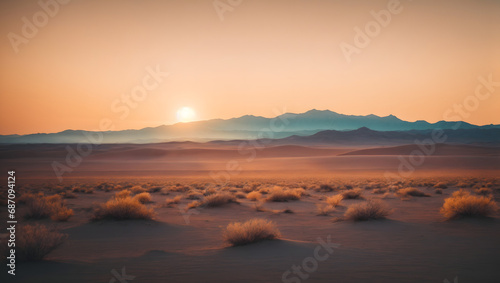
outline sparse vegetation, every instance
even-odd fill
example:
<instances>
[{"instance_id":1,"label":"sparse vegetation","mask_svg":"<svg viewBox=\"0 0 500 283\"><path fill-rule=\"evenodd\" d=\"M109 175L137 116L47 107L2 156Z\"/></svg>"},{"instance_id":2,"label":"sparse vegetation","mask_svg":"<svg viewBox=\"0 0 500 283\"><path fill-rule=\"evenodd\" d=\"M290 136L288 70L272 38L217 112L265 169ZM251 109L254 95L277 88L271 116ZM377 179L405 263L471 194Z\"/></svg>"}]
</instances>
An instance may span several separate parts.
<instances>
[{"instance_id":1,"label":"sparse vegetation","mask_svg":"<svg viewBox=\"0 0 500 283\"><path fill-rule=\"evenodd\" d=\"M304 190L302 188L294 189L284 189L283 187L275 186L269 193L268 198L267 196L267 201L274 202L285 202L291 200L300 200L301 196L304 194Z\"/></svg>"},{"instance_id":2,"label":"sparse vegetation","mask_svg":"<svg viewBox=\"0 0 500 283\"><path fill-rule=\"evenodd\" d=\"M246 198L252 201L256 201L260 199L262 196L262 194L261 193L256 191L252 191L247 194Z\"/></svg>"},{"instance_id":3,"label":"sparse vegetation","mask_svg":"<svg viewBox=\"0 0 500 283\"><path fill-rule=\"evenodd\" d=\"M327 216L336 209L330 205L326 205L318 204L316 205L317 211L317 215L322 216Z\"/></svg>"},{"instance_id":4,"label":"sparse vegetation","mask_svg":"<svg viewBox=\"0 0 500 283\"><path fill-rule=\"evenodd\" d=\"M48 196L28 197L26 199L26 203L28 207L28 211L25 215L26 218L41 219L50 217L53 221L67 221L74 213L72 209L67 208L65 202L63 201L61 196L56 194L57 195Z\"/></svg>"},{"instance_id":5,"label":"sparse vegetation","mask_svg":"<svg viewBox=\"0 0 500 283\"><path fill-rule=\"evenodd\" d=\"M271 240L280 237L280 232L274 223L268 220L262 219L252 219L242 223L240 222L231 223L227 226L223 234L224 240L230 243L231 245L236 246L249 244L264 240Z\"/></svg>"},{"instance_id":6,"label":"sparse vegetation","mask_svg":"<svg viewBox=\"0 0 500 283\"><path fill-rule=\"evenodd\" d=\"M168 207L172 207L176 204L180 203L180 202L182 198L182 197L183 196L179 195L173 198L167 198L165 201L165 205Z\"/></svg>"},{"instance_id":7,"label":"sparse vegetation","mask_svg":"<svg viewBox=\"0 0 500 283\"><path fill-rule=\"evenodd\" d=\"M407 197L411 196L416 197L430 197L430 195L426 193L425 193L418 189L413 187L409 187L407 188L401 189L397 191L397 195L400 197Z\"/></svg>"},{"instance_id":8,"label":"sparse vegetation","mask_svg":"<svg viewBox=\"0 0 500 283\"><path fill-rule=\"evenodd\" d=\"M67 239L67 235L54 231L49 230L47 227L38 224L36 225L26 225L18 228L16 242L16 257L22 261L38 261L44 258L52 251L61 245Z\"/></svg>"},{"instance_id":9,"label":"sparse vegetation","mask_svg":"<svg viewBox=\"0 0 500 283\"><path fill-rule=\"evenodd\" d=\"M362 203L351 205L347 210L344 215L345 218L351 220L356 221L360 221L378 219L382 219L389 215L391 211L386 204L379 200L369 200Z\"/></svg>"},{"instance_id":10,"label":"sparse vegetation","mask_svg":"<svg viewBox=\"0 0 500 283\"><path fill-rule=\"evenodd\" d=\"M139 219L152 219L154 215L154 211L138 201L138 200L131 197L127 197L123 198L113 199L103 204L95 210L92 219L94 220L111 219L116 220Z\"/></svg>"},{"instance_id":11,"label":"sparse vegetation","mask_svg":"<svg viewBox=\"0 0 500 283\"><path fill-rule=\"evenodd\" d=\"M343 199L361 199L362 197L362 193L361 189L350 189L345 191L341 194Z\"/></svg>"},{"instance_id":12,"label":"sparse vegetation","mask_svg":"<svg viewBox=\"0 0 500 283\"><path fill-rule=\"evenodd\" d=\"M143 204L145 204L151 202L151 197L150 193L144 192L143 193L139 193L132 198L138 201Z\"/></svg>"},{"instance_id":13,"label":"sparse vegetation","mask_svg":"<svg viewBox=\"0 0 500 283\"><path fill-rule=\"evenodd\" d=\"M473 191L478 195L482 195L484 196L491 195L493 193L492 189L487 187L481 187L483 188L479 188Z\"/></svg>"},{"instance_id":14,"label":"sparse vegetation","mask_svg":"<svg viewBox=\"0 0 500 283\"><path fill-rule=\"evenodd\" d=\"M343 195L341 194L336 194L338 195L331 196L326 198L326 203L333 207L338 207L343 199Z\"/></svg>"},{"instance_id":15,"label":"sparse vegetation","mask_svg":"<svg viewBox=\"0 0 500 283\"><path fill-rule=\"evenodd\" d=\"M492 215L497 209L497 205L491 196L488 197L484 196L475 196L471 195L468 191L461 189L461 190L454 192L450 198L445 199L443 206L440 211L442 215L448 219L453 219L457 218L474 216L475 217L486 217Z\"/></svg>"}]
</instances>

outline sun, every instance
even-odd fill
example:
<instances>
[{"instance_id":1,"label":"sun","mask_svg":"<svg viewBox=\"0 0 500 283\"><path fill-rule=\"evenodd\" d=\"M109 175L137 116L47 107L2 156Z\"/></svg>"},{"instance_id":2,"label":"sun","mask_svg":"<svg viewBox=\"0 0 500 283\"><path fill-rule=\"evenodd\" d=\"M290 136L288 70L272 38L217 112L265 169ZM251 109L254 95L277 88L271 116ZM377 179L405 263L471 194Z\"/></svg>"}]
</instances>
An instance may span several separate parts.
<instances>
[{"instance_id":1,"label":"sun","mask_svg":"<svg viewBox=\"0 0 500 283\"><path fill-rule=\"evenodd\" d=\"M177 112L177 121L180 122L186 123L187 122L191 122L196 120L196 114L194 110L192 108L188 107L181 107Z\"/></svg>"}]
</instances>

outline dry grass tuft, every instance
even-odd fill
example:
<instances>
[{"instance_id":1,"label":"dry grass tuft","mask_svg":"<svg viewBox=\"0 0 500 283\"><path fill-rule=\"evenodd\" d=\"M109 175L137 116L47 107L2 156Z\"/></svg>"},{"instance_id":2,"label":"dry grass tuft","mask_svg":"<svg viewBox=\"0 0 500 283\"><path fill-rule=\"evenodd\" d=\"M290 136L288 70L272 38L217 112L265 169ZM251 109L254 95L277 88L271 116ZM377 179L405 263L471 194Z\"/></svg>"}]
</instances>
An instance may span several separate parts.
<instances>
[{"instance_id":1,"label":"dry grass tuft","mask_svg":"<svg viewBox=\"0 0 500 283\"><path fill-rule=\"evenodd\" d=\"M411 196L418 197L430 197L430 195L421 191L416 188L412 187L407 187L409 188L406 188L398 190L396 194L400 197L407 197Z\"/></svg>"},{"instance_id":2,"label":"dry grass tuft","mask_svg":"<svg viewBox=\"0 0 500 283\"><path fill-rule=\"evenodd\" d=\"M50 217L53 221L66 221L75 214L72 209L67 208L65 202L63 201L61 196L56 194L51 196L39 196L35 198L27 198L28 211L25 215L26 218L41 219Z\"/></svg>"},{"instance_id":3,"label":"dry grass tuft","mask_svg":"<svg viewBox=\"0 0 500 283\"><path fill-rule=\"evenodd\" d=\"M173 207L175 204L179 204L182 198L182 197L183 196L179 195L173 198L167 198L165 201L165 206L169 207Z\"/></svg>"},{"instance_id":4,"label":"dry grass tuft","mask_svg":"<svg viewBox=\"0 0 500 283\"><path fill-rule=\"evenodd\" d=\"M453 192L452 197L445 199L443 206L440 211L441 214L448 219L453 219L457 218L470 216L481 217L485 217L489 216L494 213L497 209L497 205L491 196L487 197L483 196L476 196L470 195L470 193L464 190Z\"/></svg>"},{"instance_id":5,"label":"dry grass tuft","mask_svg":"<svg viewBox=\"0 0 500 283\"><path fill-rule=\"evenodd\" d=\"M285 202L291 200L300 200L301 196L306 192L302 189L285 189L281 187L277 186L270 191L268 196L266 200L272 202Z\"/></svg>"},{"instance_id":6,"label":"dry grass tuft","mask_svg":"<svg viewBox=\"0 0 500 283\"><path fill-rule=\"evenodd\" d=\"M228 192L218 192L220 193L213 194L206 197L202 202L204 206L209 207L217 207L222 206L229 203L237 203L236 199L234 195Z\"/></svg>"},{"instance_id":7,"label":"dry grass tuft","mask_svg":"<svg viewBox=\"0 0 500 283\"><path fill-rule=\"evenodd\" d=\"M334 211L335 211L335 208L333 206L329 205L324 205L318 204L316 205L317 211L317 215L320 216L327 216Z\"/></svg>"},{"instance_id":8,"label":"dry grass tuft","mask_svg":"<svg viewBox=\"0 0 500 283\"><path fill-rule=\"evenodd\" d=\"M493 193L492 189L487 187L481 187L483 188L479 188L473 191L478 195L482 195L484 196L491 195Z\"/></svg>"},{"instance_id":9,"label":"dry grass tuft","mask_svg":"<svg viewBox=\"0 0 500 283\"><path fill-rule=\"evenodd\" d=\"M143 204L152 202L151 201L151 197L150 193L145 192L138 194L132 198L138 201Z\"/></svg>"},{"instance_id":10,"label":"dry grass tuft","mask_svg":"<svg viewBox=\"0 0 500 283\"><path fill-rule=\"evenodd\" d=\"M368 200L367 202L351 205L344 214L344 218L356 221L360 221L376 219L382 219L389 215L391 211L386 204L379 200Z\"/></svg>"},{"instance_id":11,"label":"dry grass tuft","mask_svg":"<svg viewBox=\"0 0 500 283\"><path fill-rule=\"evenodd\" d=\"M148 208L141 203L136 199L129 197L124 198L113 199L103 204L95 210L92 219L94 220L111 219L116 220L139 219L152 219L154 215L154 211Z\"/></svg>"},{"instance_id":12,"label":"dry grass tuft","mask_svg":"<svg viewBox=\"0 0 500 283\"><path fill-rule=\"evenodd\" d=\"M37 261L41 260L51 252L58 247L67 239L67 235L54 231L49 230L47 227L38 224L36 225L27 225L19 227L16 234L17 235L16 242L16 255L19 260L24 261Z\"/></svg>"},{"instance_id":13,"label":"dry grass tuft","mask_svg":"<svg viewBox=\"0 0 500 283\"><path fill-rule=\"evenodd\" d=\"M341 194L344 200L345 199L362 199L362 193L361 189L352 189L345 191Z\"/></svg>"},{"instance_id":14,"label":"dry grass tuft","mask_svg":"<svg viewBox=\"0 0 500 283\"><path fill-rule=\"evenodd\" d=\"M223 234L224 240L230 243L231 245L236 246L249 244L264 240L270 240L275 239L281 236L280 232L274 223L268 220L262 219L255 219L255 218L242 223L240 222L231 223L227 226Z\"/></svg>"},{"instance_id":15,"label":"dry grass tuft","mask_svg":"<svg viewBox=\"0 0 500 283\"><path fill-rule=\"evenodd\" d=\"M448 185L444 182L439 182L433 186L435 187L433 188L437 188L444 189L448 188Z\"/></svg>"},{"instance_id":16,"label":"dry grass tuft","mask_svg":"<svg viewBox=\"0 0 500 283\"><path fill-rule=\"evenodd\" d=\"M115 198L117 199L126 198L131 196L131 191L126 189L121 191L120 191L116 193L115 194Z\"/></svg>"},{"instance_id":17,"label":"dry grass tuft","mask_svg":"<svg viewBox=\"0 0 500 283\"><path fill-rule=\"evenodd\" d=\"M330 197L328 197L327 196L326 203L333 207L336 207L340 205L342 200L343 200L343 196L342 194L338 194Z\"/></svg>"},{"instance_id":18,"label":"dry grass tuft","mask_svg":"<svg viewBox=\"0 0 500 283\"><path fill-rule=\"evenodd\" d=\"M252 191L247 194L246 198L252 201L256 201L260 199L262 196L262 194L261 193L256 191Z\"/></svg>"}]
</instances>

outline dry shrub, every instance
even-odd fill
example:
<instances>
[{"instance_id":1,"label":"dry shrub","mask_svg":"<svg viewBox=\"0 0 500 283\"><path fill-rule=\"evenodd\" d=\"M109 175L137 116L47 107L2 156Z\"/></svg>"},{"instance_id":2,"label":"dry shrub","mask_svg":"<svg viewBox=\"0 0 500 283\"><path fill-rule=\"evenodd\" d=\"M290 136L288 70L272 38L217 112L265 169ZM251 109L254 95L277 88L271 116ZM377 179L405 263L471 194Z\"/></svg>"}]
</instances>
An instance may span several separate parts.
<instances>
[{"instance_id":1,"label":"dry shrub","mask_svg":"<svg viewBox=\"0 0 500 283\"><path fill-rule=\"evenodd\" d=\"M115 194L115 198L118 199L130 197L131 193L131 191L126 189L121 191L120 191L116 193Z\"/></svg>"},{"instance_id":2,"label":"dry shrub","mask_svg":"<svg viewBox=\"0 0 500 283\"><path fill-rule=\"evenodd\" d=\"M231 223L227 226L223 234L224 240L230 243L231 245L236 246L249 244L264 240L270 240L275 239L281 236L280 232L274 223L268 220L262 219L257 219L255 218L242 223L240 222Z\"/></svg>"},{"instance_id":3,"label":"dry shrub","mask_svg":"<svg viewBox=\"0 0 500 283\"><path fill-rule=\"evenodd\" d=\"M143 204L151 202L151 197L150 193L145 192L138 194L132 198L138 201Z\"/></svg>"},{"instance_id":4,"label":"dry shrub","mask_svg":"<svg viewBox=\"0 0 500 283\"><path fill-rule=\"evenodd\" d=\"M203 194L199 192L193 191L189 191L191 192L188 192L186 199L193 200L198 200L203 198Z\"/></svg>"},{"instance_id":5,"label":"dry shrub","mask_svg":"<svg viewBox=\"0 0 500 283\"><path fill-rule=\"evenodd\" d=\"M335 190L335 187L331 185L327 184L321 184L318 189L320 191L326 192L330 192Z\"/></svg>"},{"instance_id":6,"label":"dry shrub","mask_svg":"<svg viewBox=\"0 0 500 283\"><path fill-rule=\"evenodd\" d=\"M391 211L386 204L379 200L368 200L367 202L351 205L344 214L344 218L356 221L361 221L375 219L380 219L384 218L389 215Z\"/></svg>"},{"instance_id":7,"label":"dry shrub","mask_svg":"<svg viewBox=\"0 0 500 283\"><path fill-rule=\"evenodd\" d=\"M41 196L29 200L27 204L28 206L28 210L25 216L27 218L41 219L49 217L55 221L66 221L75 214L72 209L67 208L65 203L60 195L54 195L45 197Z\"/></svg>"},{"instance_id":8,"label":"dry shrub","mask_svg":"<svg viewBox=\"0 0 500 283\"><path fill-rule=\"evenodd\" d=\"M332 212L335 210L333 206L329 205L324 205L318 204L316 205L317 211L317 215L322 216L327 216Z\"/></svg>"},{"instance_id":9,"label":"dry shrub","mask_svg":"<svg viewBox=\"0 0 500 283\"><path fill-rule=\"evenodd\" d=\"M446 199L440 212L445 217L449 219L453 219L463 217L472 216L481 217L485 217L489 216L494 213L497 209L497 204L490 195L489 197L483 196L476 196L470 195L470 193L464 190L460 190L453 193L451 197Z\"/></svg>"},{"instance_id":10,"label":"dry shrub","mask_svg":"<svg viewBox=\"0 0 500 283\"><path fill-rule=\"evenodd\" d=\"M361 189L352 189L345 191L341 194L344 200L345 199L362 199L362 193Z\"/></svg>"},{"instance_id":11,"label":"dry shrub","mask_svg":"<svg viewBox=\"0 0 500 283\"><path fill-rule=\"evenodd\" d=\"M434 187L435 188L445 189L448 188L447 184L444 182L439 182L435 184Z\"/></svg>"},{"instance_id":12,"label":"dry shrub","mask_svg":"<svg viewBox=\"0 0 500 283\"><path fill-rule=\"evenodd\" d=\"M206 196L207 196L217 193L217 190L214 188L207 188L206 190L205 188L203 195Z\"/></svg>"},{"instance_id":13,"label":"dry shrub","mask_svg":"<svg viewBox=\"0 0 500 283\"><path fill-rule=\"evenodd\" d=\"M256 201L260 199L262 196L262 194L261 193L256 191L252 191L247 194L246 198L252 201Z\"/></svg>"},{"instance_id":14,"label":"dry shrub","mask_svg":"<svg viewBox=\"0 0 500 283\"><path fill-rule=\"evenodd\" d=\"M435 194L442 194L442 189L436 188L435 190Z\"/></svg>"},{"instance_id":15,"label":"dry shrub","mask_svg":"<svg viewBox=\"0 0 500 283\"><path fill-rule=\"evenodd\" d=\"M411 196L418 197L430 197L430 195L421 191L416 188L412 187L408 187L408 188L401 189L397 191L397 195L401 197L407 197Z\"/></svg>"},{"instance_id":16,"label":"dry shrub","mask_svg":"<svg viewBox=\"0 0 500 283\"><path fill-rule=\"evenodd\" d=\"M36 225L27 225L19 227L16 234L16 255L19 260L24 261L37 261L41 260L52 251L58 247L67 239L67 235L54 231L49 230L47 227L38 224Z\"/></svg>"},{"instance_id":17,"label":"dry shrub","mask_svg":"<svg viewBox=\"0 0 500 283\"><path fill-rule=\"evenodd\" d=\"M167 207L171 207L175 204L181 203L180 202L182 198L182 197L183 196L179 195L173 198L168 198L165 200L165 204Z\"/></svg>"},{"instance_id":18,"label":"dry shrub","mask_svg":"<svg viewBox=\"0 0 500 283\"><path fill-rule=\"evenodd\" d=\"M486 196L492 194L492 192L493 192L491 188L485 187L481 187L483 188L479 188L473 191L478 195L481 195Z\"/></svg>"},{"instance_id":19,"label":"dry shrub","mask_svg":"<svg viewBox=\"0 0 500 283\"><path fill-rule=\"evenodd\" d=\"M124 198L113 199L103 204L94 211L93 220L110 219L118 220L135 219L152 219L154 215L154 211L141 203L136 199L129 197Z\"/></svg>"},{"instance_id":20,"label":"dry shrub","mask_svg":"<svg viewBox=\"0 0 500 283\"><path fill-rule=\"evenodd\" d=\"M139 194L140 193L145 192L148 190L146 189L141 186L137 186L139 185L135 186L134 186L130 188L130 191L135 194Z\"/></svg>"},{"instance_id":21,"label":"dry shrub","mask_svg":"<svg viewBox=\"0 0 500 283\"><path fill-rule=\"evenodd\" d=\"M170 193L170 189L168 188L162 188L160 192L160 194L165 195L169 195Z\"/></svg>"},{"instance_id":22,"label":"dry shrub","mask_svg":"<svg viewBox=\"0 0 500 283\"><path fill-rule=\"evenodd\" d=\"M291 200L300 200L301 196L305 193L303 189L285 189L281 187L276 186L269 192L269 196L267 197L267 201L276 202L285 202Z\"/></svg>"},{"instance_id":23,"label":"dry shrub","mask_svg":"<svg viewBox=\"0 0 500 283\"><path fill-rule=\"evenodd\" d=\"M49 217L52 213L52 208L53 206L48 202L47 202L45 198L35 198L28 202L27 201L28 209L28 210L24 217L28 218L41 219Z\"/></svg>"},{"instance_id":24,"label":"dry shrub","mask_svg":"<svg viewBox=\"0 0 500 283\"><path fill-rule=\"evenodd\" d=\"M237 203L235 196L233 194L226 192L220 192L215 194L207 196L203 201L202 204L207 207L217 207L222 206L229 203Z\"/></svg>"},{"instance_id":25,"label":"dry shrub","mask_svg":"<svg viewBox=\"0 0 500 283\"><path fill-rule=\"evenodd\" d=\"M336 194L338 195L331 196L326 198L326 203L333 207L338 207L343 199L343 195L341 194Z\"/></svg>"},{"instance_id":26,"label":"dry shrub","mask_svg":"<svg viewBox=\"0 0 500 283\"><path fill-rule=\"evenodd\" d=\"M187 205L187 209L190 209L199 207L203 205L204 204L200 201L196 200L194 201L193 201Z\"/></svg>"}]
</instances>

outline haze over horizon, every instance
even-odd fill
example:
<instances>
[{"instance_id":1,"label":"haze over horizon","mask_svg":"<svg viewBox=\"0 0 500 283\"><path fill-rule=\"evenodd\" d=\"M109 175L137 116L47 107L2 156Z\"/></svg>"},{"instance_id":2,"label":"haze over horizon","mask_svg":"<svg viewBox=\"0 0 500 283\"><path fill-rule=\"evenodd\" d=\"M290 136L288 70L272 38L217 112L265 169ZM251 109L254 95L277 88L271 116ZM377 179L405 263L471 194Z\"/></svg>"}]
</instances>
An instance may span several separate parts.
<instances>
[{"instance_id":1,"label":"haze over horizon","mask_svg":"<svg viewBox=\"0 0 500 283\"><path fill-rule=\"evenodd\" d=\"M176 1L72 1L59 7L58 11L25 43L13 46L9 34L23 35L24 17L33 22L33 15L43 10L37 1L21 1L7 0L0 2L0 33L4 35L0 43L0 90L2 101L0 108L0 134L56 133L67 129L96 130L103 118L110 118L116 130L138 129L191 120L227 119L247 115L274 117L285 108L285 112L302 113L312 109L329 109L341 114L387 116L391 114L405 121L423 120L433 123L442 120L445 113L475 93L480 77L491 77L494 82L500 82L500 1L485 0L435 1L399 1L400 12L392 15L389 23L348 61L339 46L343 43L353 44L357 26L362 29L375 19L371 13L387 9L390 0L366 1L266 1L262 0L244 1L223 14L223 21L210 0ZM496 87L491 96L457 119L476 125L499 124L500 88ZM124 110L123 94L127 94L154 72L158 80L147 80L152 87L145 98ZM178 112L187 107L192 111L180 117Z\"/></svg>"}]
</instances>

